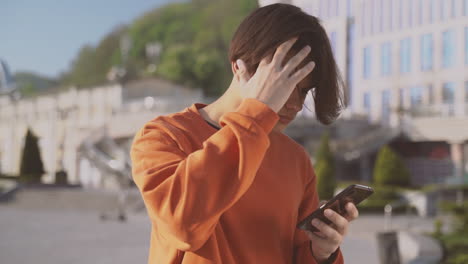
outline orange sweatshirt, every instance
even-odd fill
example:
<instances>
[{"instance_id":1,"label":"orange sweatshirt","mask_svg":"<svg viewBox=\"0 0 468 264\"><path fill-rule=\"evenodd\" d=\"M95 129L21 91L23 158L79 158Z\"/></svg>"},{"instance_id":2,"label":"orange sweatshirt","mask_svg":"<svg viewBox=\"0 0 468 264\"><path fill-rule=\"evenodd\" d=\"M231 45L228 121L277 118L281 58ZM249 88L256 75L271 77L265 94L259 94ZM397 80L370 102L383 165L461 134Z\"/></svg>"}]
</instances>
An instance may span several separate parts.
<instances>
[{"instance_id":1,"label":"orange sweatshirt","mask_svg":"<svg viewBox=\"0 0 468 264\"><path fill-rule=\"evenodd\" d=\"M204 104L195 104L181 112L156 118L148 123L136 134L132 147L133 177L143 197L152 225L149 264L171 264L175 263L194 264L291 264L295 263L308 264L316 263L311 253L310 242L305 232L296 228L296 224L318 207L315 175L308 155L303 148L284 134L271 131L279 118L268 106L254 99L245 99L235 112L227 113L220 119L221 129L217 130L208 124L197 111ZM339 250L334 263L344 263Z\"/></svg>"}]
</instances>

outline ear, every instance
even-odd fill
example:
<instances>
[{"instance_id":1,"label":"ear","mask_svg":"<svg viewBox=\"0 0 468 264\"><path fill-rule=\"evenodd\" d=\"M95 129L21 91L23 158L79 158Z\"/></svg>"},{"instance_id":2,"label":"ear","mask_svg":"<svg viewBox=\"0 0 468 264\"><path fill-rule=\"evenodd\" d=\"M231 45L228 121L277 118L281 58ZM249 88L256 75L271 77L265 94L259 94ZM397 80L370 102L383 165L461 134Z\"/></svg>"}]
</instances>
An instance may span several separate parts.
<instances>
[{"instance_id":1,"label":"ear","mask_svg":"<svg viewBox=\"0 0 468 264\"><path fill-rule=\"evenodd\" d=\"M235 62L231 62L231 67L234 75L237 81L244 83L248 82L249 80L252 76L248 73L247 68L244 62L240 59L239 59Z\"/></svg>"}]
</instances>

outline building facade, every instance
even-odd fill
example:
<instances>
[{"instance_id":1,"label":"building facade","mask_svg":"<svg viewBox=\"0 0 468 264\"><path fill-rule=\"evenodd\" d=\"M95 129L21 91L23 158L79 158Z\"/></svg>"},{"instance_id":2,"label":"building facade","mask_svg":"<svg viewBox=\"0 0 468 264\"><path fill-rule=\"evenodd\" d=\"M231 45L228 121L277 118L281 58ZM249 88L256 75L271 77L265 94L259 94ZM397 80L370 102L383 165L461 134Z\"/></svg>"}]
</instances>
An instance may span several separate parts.
<instances>
[{"instance_id":1,"label":"building facade","mask_svg":"<svg viewBox=\"0 0 468 264\"><path fill-rule=\"evenodd\" d=\"M468 138L468 0L291 0L289 1L258 1L261 6L278 2L293 4L310 14L319 17L327 31L337 63L346 82L349 106L344 116L367 116L369 122L401 131L399 142L394 142L394 146L404 157L417 182L424 182L419 175L425 174L429 182L442 182L453 176L460 178L467 174Z\"/></svg>"},{"instance_id":2,"label":"building facade","mask_svg":"<svg viewBox=\"0 0 468 264\"><path fill-rule=\"evenodd\" d=\"M104 139L111 139L113 144L122 149L124 153L128 154L131 140L137 131L147 122L157 116L179 111L191 105L194 101L204 102L202 90L190 89L159 79L146 79L131 82L124 85L114 84L83 89L72 88L30 98L14 100L9 96L0 96L0 174L18 175L26 132L29 127L38 138L38 144L46 173L42 178L45 183L54 183L56 173L63 170L67 173L69 183L80 184L86 187L100 188L105 187L116 188L115 175L108 175L120 161L117 157L112 157L116 152L107 152L100 148L99 144L106 143Z\"/></svg>"}]
</instances>

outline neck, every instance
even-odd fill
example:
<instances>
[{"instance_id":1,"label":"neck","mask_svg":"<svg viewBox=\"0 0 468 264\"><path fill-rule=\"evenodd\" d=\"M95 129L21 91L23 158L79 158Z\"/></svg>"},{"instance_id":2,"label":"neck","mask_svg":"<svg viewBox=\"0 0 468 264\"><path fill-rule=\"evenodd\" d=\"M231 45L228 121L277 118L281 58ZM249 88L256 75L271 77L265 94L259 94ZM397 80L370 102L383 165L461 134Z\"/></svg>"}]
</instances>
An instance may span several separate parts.
<instances>
[{"instance_id":1,"label":"neck","mask_svg":"<svg viewBox=\"0 0 468 264\"><path fill-rule=\"evenodd\" d=\"M219 122L222 116L226 113L235 111L239 105L241 100L239 95L237 85L237 83L234 78L229 87L224 94L215 101L214 102L199 110L200 115L207 121L211 123L220 127Z\"/></svg>"}]
</instances>

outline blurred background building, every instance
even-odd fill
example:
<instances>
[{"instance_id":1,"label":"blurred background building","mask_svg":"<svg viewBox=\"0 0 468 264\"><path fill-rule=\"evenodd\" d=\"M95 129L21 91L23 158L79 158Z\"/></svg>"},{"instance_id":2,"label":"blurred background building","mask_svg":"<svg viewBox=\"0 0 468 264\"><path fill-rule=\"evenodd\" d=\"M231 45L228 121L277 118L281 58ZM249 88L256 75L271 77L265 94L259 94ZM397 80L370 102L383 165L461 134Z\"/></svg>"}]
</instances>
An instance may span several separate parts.
<instances>
[{"instance_id":1,"label":"blurred background building","mask_svg":"<svg viewBox=\"0 0 468 264\"><path fill-rule=\"evenodd\" d=\"M16 100L7 95L0 96L3 102L0 106L0 169L3 174L17 175L23 148L25 135L28 127L39 137L39 145L46 174L42 181L46 183L54 182L56 171L67 171L69 183L80 184L86 187L106 187L113 188L117 186L105 186L117 183L107 174L112 173L111 169L124 170L125 166L118 163L129 163L128 150L134 135L143 124L157 116L179 111L192 104L193 100L202 101L202 94L200 90L189 89L160 79L149 78L141 80L128 82L124 86L118 83L86 89L80 89L72 88L66 91L50 91L46 94L41 94L36 97ZM117 149L109 149L109 139ZM123 156L118 158L119 150L125 150Z\"/></svg>"},{"instance_id":2,"label":"blurred background building","mask_svg":"<svg viewBox=\"0 0 468 264\"><path fill-rule=\"evenodd\" d=\"M349 107L343 117L348 118L365 115L371 123L387 128L379 133L390 135L385 137L405 158L405 162L412 174L412 183L418 185L450 181L452 176L461 179L467 174L468 141L468 0L347 0L293 0L289 1L259 1L261 6L277 2L293 4L300 7L305 11L320 18L328 33L337 63L346 81ZM375 152L368 155L357 155L361 163L353 166L365 171L367 166L375 160ZM374 143L370 139L368 144ZM388 133L393 130L397 133Z\"/></svg>"}]
</instances>

